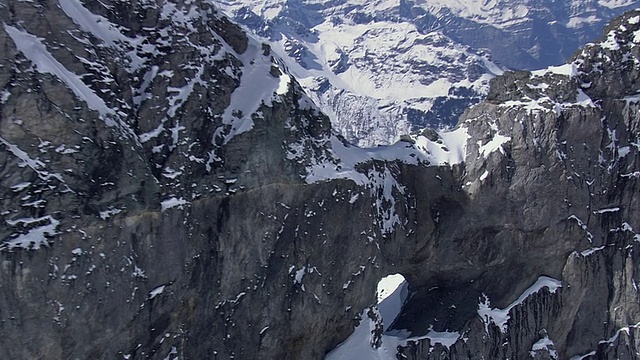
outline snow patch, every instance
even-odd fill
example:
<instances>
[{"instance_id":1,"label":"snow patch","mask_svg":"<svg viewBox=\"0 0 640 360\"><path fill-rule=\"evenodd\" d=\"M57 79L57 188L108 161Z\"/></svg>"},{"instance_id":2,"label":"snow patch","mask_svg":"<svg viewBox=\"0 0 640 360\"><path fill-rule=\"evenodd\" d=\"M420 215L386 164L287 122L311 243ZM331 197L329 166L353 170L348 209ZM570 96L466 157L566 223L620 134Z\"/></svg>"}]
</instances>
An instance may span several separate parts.
<instances>
[{"instance_id":1,"label":"snow patch","mask_svg":"<svg viewBox=\"0 0 640 360\"><path fill-rule=\"evenodd\" d=\"M449 348L455 344L462 336L462 334L458 332L448 332L450 331L438 332L433 330L433 326L431 326L428 333L425 336L417 338L413 338L413 340L419 340L423 338L429 339L431 346L436 344L440 344L445 347Z\"/></svg>"},{"instance_id":2,"label":"snow patch","mask_svg":"<svg viewBox=\"0 0 640 360\"><path fill-rule=\"evenodd\" d=\"M102 220L106 220L112 216L122 212L122 210L120 209L114 208L110 208L110 209L102 211L100 211L99 216Z\"/></svg>"},{"instance_id":3,"label":"snow patch","mask_svg":"<svg viewBox=\"0 0 640 360\"><path fill-rule=\"evenodd\" d=\"M625 7L633 5L636 2L632 0L598 0L598 5L611 9L617 9L615 8ZM631 22L631 19L635 19L636 18L631 18L628 23L635 24L638 22Z\"/></svg>"},{"instance_id":4,"label":"snow patch","mask_svg":"<svg viewBox=\"0 0 640 360\"><path fill-rule=\"evenodd\" d=\"M189 203L188 201L181 197L182 198L171 197L161 202L161 211L164 211L171 208L178 207L179 209L183 209L183 206Z\"/></svg>"},{"instance_id":5,"label":"snow patch","mask_svg":"<svg viewBox=\"0 0 640 360\"><path fill-rule=\"evenodd\" d=\"M555 345L552 340L549 339L547 335L545 337L539 340L533 344L531 349L530 354L534 359L536 355L536 352L543 351L548 352L551 359L558 359L558 354L555 349Z\"/></svg>"},{"instance_id":6,"label":"snow patch","mask_svg":"<svg viewBox=\"0 0 640 360\"><path fill-rule=\"evenodd\" d=\"M61 222L49 215L38 218L24 218L6 221L11 227L19 224L24 227L35 226L31 228L24 234L20 234L16 237L0 244L0 250L12 250L16 248L39 250L41 246L48 246L48 237L58 235L57 228Z\"/></svg>"},{"instance_id":7,"label":"snow patch","mask_svg":"<svg viewBox=\"0 0 640 360\"><path fill-rule=\"evenodd\" d=\"M431 327L426 335L416 336L411 336L407 330L394 331L380 334L380 347L373 346L373 333L380 333L380 323L369 319L368 312L382 319L383 330L387 329L400 312L403 304L408 296L408 286L401 274L395 274L383 278L378 285L378 311L374 308L364 310L361 315L362 320L351 336L328 354L324 360L396 360L397 346L406 346L409 341L415 341L429 339L432 347L438 344L449 348L463 337L461 333L448 331L438 332Z\"/></svg>"},{"instance_id":8,"label":"snow patch","mask_svg":"<svg viewBox=\"0 0 640 360\"><path fill-rule=\"evenodd\" d=\"M11 93L6 89L5 89L0 92L0 104L3 104L7 102L11 95Z\"/></svg>"},{"instance_id":9,"label":"snow patch","mask_svg":"<svg viewBox=\"0 0 640 360\"><path fill-rule=\"evenodd\" d=\"M29 187L32 183L30 182L21 182L11 187L12 191L17 192L19 192Z\"/></svg>"},{"instance_id":10,"label":"snow patch","mask_svg":"<svg viewBox=\"0 0 640 360\"><path fill-rule=\"evenodd\" d=\"M545 276L540 276L536 282L522 293L517 300L516 300L504 309L492 308L490 306L490 302L487 296L483 294L483 297L480 301L478 308L478 314L485 324L485 330L488 334L488 327L491 322L498 326L502 333L506 333L507 329L507 324L510 317L509 312L515 307L523 303L528 297L544 288L548 289L550 293L555 293L557 289L562 287L561 281Z\"/></svg>"},{"instance_id":11,"label":"snow patch","mask_svg":"<svg viewBox=\"0 0 640 360\"><path fill-rule=\"evenodd\" d=\"M375 148L359 148L345 143L336 136L331 136L325 144L330 145L329 150L330 155L319 159L313 159L312 163L307 165L306 183L312 183L334 179L349 179L370 189L373 195L377 197L376 206L382 221L381 228L384 234L390 233L399 222L399 218L395 212L396 198L404 193L404 189L396 180L392 171L393 167L393 162L398 161L408 164L452 165L461 163L466 157L466 144L469 137L466 127L460 127L452 131L443 131L438 133L439 139L434 141L420 135L409 141L401 141L389 146L382 146ZM302 141L290 145L287 154L288 160L304 162L305 143ZM383 168L375 167L375 160L386 162ZM371 163L371 167L365 170L357 165Z\"/></svg>"},{"instance_id":12,"label":"snow patch","mask_svg":"<svg viewBox=\"0 0 640 360\"><path fill-rule=\"evenodd\" d=\"M242 54L238 56L244 65L239 86L232 92L230 105L226 109L222 116L223 123L230 126L230 131L224 135L223 144L227 143L234 137L252 129L254 124L252 116L262 104L271 106L275 96L286 94L291 79L289 75L282 73L278 76L272 75L272 69L277 66L272 62L271 57L263 54L262 46L256 40L250 39L249 48ZM216 137L222 135L218 131L214 136L214 143Z\"/></svg>"},{"instance_id":13,"label":"snow patch","mask_svg":"<svg viewBox=\"0 0 640 360\"><path fill-rule=\"evenodd\" d=\"M164 292L166 285L161 285L151 290L148 295L148 300L150 300L156 297Z\"/></svg>"},{"instance_id":14,"label":"snow patch","mask_svg":"<svg viewBox=\"0 0 640 360\"><path fill-rule=\"evenodd\" d=\"M611 213L620 211L620 208L618 207L614 207L610 208L606 208L593 211L594 214L600 214L607 213Z\"/></svg>"},{"instance_id":15,"label":"snow patch","mask_svg":"<svg viewBox=\"0 0 640 360\"><path fill-rule=\"evenodd\" d=\"M482 145L480 141L478 143L479 147L478 151L480 156L486 158L490 154L495 151L499 151L501 154L505 155L505 151L503 145L508 142L511 141L511 137L506 136L496 133L491 140L486 143L487 144Z\"/></svg>"},{"instance_id":16,"label":"snow patch","mask_svg":"<svg viewBox=\"0 0 640 360\"><path fill-rule=\"evenodd\" d=\"M584 257L587 257L604 249L606 247L604 246L600 246L598 247L594 247L584 250L580 252L580 255Z\"/></svg>"},{"instance_id":17,"label":"snow patch","mask_svg":"<svg viewBox=\"0 0 640 360\"><path fill-rule=\"evenodd\" d=\"M131 40L123 35L117 27L116 25L110 22L105 18L94 14L84 7L79 0L59 0L60 7L82 30L91 34L102 41L106 46L113 46L118 42L128 42Z\"/></svg>"},{"instance_id":18,"label":"snow patch","mask_svg":"<svg viewBox=\"0 0 640 360\"><path fill-rule=\"evenodd\" d=\"M429 163L435 165L455 165L464 162L466 155L466 147L467 141L470 137L466 127L460 127L451 131L441 131L437 133L441 141L433 141L423 136L416 137L416 148L422 150Z\"/></svg>"},{"instance_id":19,"label":"snow patch","mask_svg":"<svg viewBox=\"0 0 640 360\"><path fill-rule=\"evenodd\" d=\"M391 325L400 312L405 301L408 296L408 284L405 279L401 274L394 274L385 277L380 280L377 286L377 303L384 326L385 331Z\"/></svg>"},{"instance_id":20,"label":"snow patch","mask_svg":"<svg viewBox=\"0 0 640 360\"><path fill-rule=\"evenodd\" d=\"M393 274L387 276L383 278L378 282L377 289L377 300L378 304L383 301L396 291L395 290L405 283L405 278L400 274Z\"/></svg>"},{"instance_id":21,"label":"snow patch","mask_svg":"<svg viewBox=\"0 0 640 360\"><path fill-rule=\"evenodd\" d=\"M466 144L469 137L466 127L461 127L452 131L443 131L438 133L441 141L432 141L423 136L416 136L415 145L404 141L398 142L392 145L373 148L360 148L344 143L334 135L330 140L332 154L337 163L327 162L316 163L308 167L306 179L308 183L312 183L326 180L343 178L352 180L360 185L364 185L370 182L366 175L356 170L357 165L377 160L390 162L397 161L415 165L422 163L427 163L433 165L455 165L464 161L466 154ZM292 160L296 159L296 154L290 152L287 157Z\"/></svg>"},{"instance_id":22,"label":"snow patch","mask_svg":"<svg viewBox=\"0 0 640 360\"><path fill-rule=\"evenodd\" d=\"M285 74L281 74L279 78L280 79L278 87L275 92L275 93L279 95L283 95L287 93L291 79L290 75Z\"/></svg>"},{"instance_id":23,"label":"snow patch","mask_svg":"<svg viewBox=\"0 0 640 360\"><path fill-rule=\"evenodd\" d=\"M25 57L31 61L39 72L54 75L66 84L68 88L72 90L75 95L86 103L90 109L97 111L103 118L108 126L114 126L118 125L109 117L116 116L115 111L107 106L103 100L90 88L81 80L81 77L71 72L62 64L55 59L47 50L41 39L26 32L5 24L4 26L5 30L13 40L18 50L23 53Z\"/></svg>"},{"instance_id":24,"label":"snow patch","mask_svg":"<svg viewBox=\"0 0 640 360\"><path fill-rule=\"evenodd\" d=\"M302 284L303 279L305 274L306 274L306 268L304 265L303 267L299 269L295 272L294 279L294 284Z\"/></svg>"},{"instance_id":25,"label":"snow patch","mask_svg":"<svg viewBox=\"0 0 640 360\"><path fill-rule=\"evenodd\" d=\"M565 26L572 29L579 28L586 24L587 25L598 22L602 19L600 19L594 15L591 15L587 17L581 17L577 16L575 17L571 17Z\"/></svg>"},{"instance_id":26,"label":"snow patch","mask_svg":"<svg viewBox=\"0 0 640 360\"><path fill-rule=\"evenodd\" d=\"M534 71L530 72L535 76L544 76L548 74L552 74L563 75L573 77L579 74L578 68L576 63L570 63L557 66L551 66L547 68L539 70Z\"/></svg>"},{"instance_id":27,"label":"snow patch","mask_svg":"<svg viewBox=\"0 0 640 360\"><path fill-rule=\"evenodd\" d=\"M371 340L372 334L379 330L375 327L378 325L367 316L367 308L360 315L362 320L351 335L342 343L326 355L325 360L396 360L396 348L401 342L399 338L390 336L382 335L382 342L380 347L376 348L371 345Z\"/></svg>"}]
</instances>

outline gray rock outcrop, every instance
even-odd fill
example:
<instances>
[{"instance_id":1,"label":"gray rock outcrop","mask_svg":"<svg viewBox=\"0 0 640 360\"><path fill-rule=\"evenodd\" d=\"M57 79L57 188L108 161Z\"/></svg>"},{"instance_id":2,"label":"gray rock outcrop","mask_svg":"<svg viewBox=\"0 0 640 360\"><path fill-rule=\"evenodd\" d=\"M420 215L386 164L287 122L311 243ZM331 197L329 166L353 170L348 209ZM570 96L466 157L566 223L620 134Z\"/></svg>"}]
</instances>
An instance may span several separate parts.
<instances>
[{"instance_id":1,"label":"gray rock outcrop","mask_svg":"<svg viewBox=\"0 0 640 360\"><path fill-rule=\"evenodd\" d=\"M409 359L462 359L499 358L503 359L636 358L637 342L633 335L638 323L637 267L638 225L638 124L637 48L638 12L631 12L609 24L602 41L585 47L566 65L532 73L514 72L495 79L487 101L468 110L461 120L461 126L468 124L469 136L464 189L469 197L462 220L457 215L440 242L449 251L463 256L453 262L454 255L442 256L437 249L429 249L428 254L436 254L420 274L423 280L427 269L444 269L444 273L435 273L405 306L405 315L396 320L395 328L415 328L418 333L432 325L434 331L460 331L460 340L449 348L425 341L412 341L401 351ZM561 287L539 286L532 292L527 290L541 275L561 280ZM490 299L492 311L481 311L486 304L477 302L478 295ZM460 278L452 282L446 272L455 272ZM463 310L452 313L445 311L450 305Z\"/></svg>"}]
</instances>

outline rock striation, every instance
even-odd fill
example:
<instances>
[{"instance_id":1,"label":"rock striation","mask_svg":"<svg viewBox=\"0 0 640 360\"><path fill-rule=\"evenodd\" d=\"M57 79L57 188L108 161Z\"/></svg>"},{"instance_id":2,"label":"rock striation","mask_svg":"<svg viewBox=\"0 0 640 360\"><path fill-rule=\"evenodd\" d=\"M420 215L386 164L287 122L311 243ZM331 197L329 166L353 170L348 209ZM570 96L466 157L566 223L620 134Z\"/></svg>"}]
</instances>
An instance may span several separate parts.
<instances>
[{"instance_id":1,"label":"rock striation","mask_svg":"<svg viewBox=\"0 0 640 360\"><path fill-rule=\"evenodd\" d=\"M0 4L0 218L0 351L2 358L247 359L321 359L360 326L380 321L375 308L375 285L385 274L402 273L409 284L409 297L389 330L371 334L373 350L396 344L389 354L414 359L535 358L633 358L639 349L634 334L640 318L636 287L638 232L638 141L640 12L631 12L609 24L602 41L586 46L569 64L537 72L511 72L492 80L488 100L466 111L455 130L440 132L428 130L387 147L362 150L333 135L329 119L319 111L268 45L253 39L206 1L106 1L54 0L35 2L3 0Z\"/></svg>"}]
</instances>

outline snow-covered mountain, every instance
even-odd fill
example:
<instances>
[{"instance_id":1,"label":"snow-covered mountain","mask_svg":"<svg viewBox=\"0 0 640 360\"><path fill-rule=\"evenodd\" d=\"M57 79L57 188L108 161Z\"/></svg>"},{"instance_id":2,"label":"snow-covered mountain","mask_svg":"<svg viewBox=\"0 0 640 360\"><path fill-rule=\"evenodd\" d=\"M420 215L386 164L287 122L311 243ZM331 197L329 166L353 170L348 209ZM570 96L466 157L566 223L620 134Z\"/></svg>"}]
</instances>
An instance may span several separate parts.
<instances>
[{"instance_id":1,"label":"snow-covered mountain","mask_svg":"<svg viewBox=\"0 0 640 360\"><path fill-rule=\"evenodd\" d=\"M525 69L530 70L563 63L580 47L598 37L602 28L609 20L625 11L638 6L639 2L632 0L574 0L566 1L544 0L488 0L482 1L420 0L411 5L415 9L424 9L427 14L418 20L420 29L440 29L457 41L478 48L488 48L496 61L512 69Z\"/></svg>"},{"instance_id":2,"label":"snow-covered mountain","mask_svg":"<svg viewBox=\"0 0 640 360\"><path fill-rule=\"evenodd\" d=\"M334 126L349 140L361 146L371 146L396 142L401 135L427 126L446 127L454 125L464 108L480 100L486 93L489 79L503 71L492 63L488 54L453 41L441 31L422 31L412 22L394 14L398 7L381 3L290 1L275 1L259 3L236 1L218 3L236 20L272 42L274 49L288 61L289 69L322 109L332 118Z\"/></svg>"},{"instance_id":3,"label":"snow-covered mountain","mask_svg":"<svg viewBox=\"0 0 640 360\"><path fill-rule=\"evenodd\" d=\"M233 18L258 34L272 41L276 50L287 62L292 72L316 102L332 118L333 126L349 140L362 146L392 143L402 135L428 126L445 127L454 125L466 107L477 102L486 95L488 80L502 72L502 68L533 69L563 63L579 46L596 37L607 20L640 2L636 1L573 1L561 2L549 0L434 1L342 0L331 1L303 0L272 0L257 2L245 0L223 0L215 2Z\"/></svg>"},{"instance_id":4,"label":"snow-covered mountain","mask_svg":"<svg viewBox=\"0 0 640 360\"><path fill-rule=\"evenodd\" d=\"M467 110L454 130L423 130L389 146L364 149L350 145L332 131L329 119L319 111L269 45L249 35L206 0L40 0L0 0L0 135L0 359L256 359L303 360L340 359L346 347L346 358L427 360L442 359L636 359L638 354L640 251L640 11L631 12L608 25L603 40L589 45L566 65L535 72L507 72L491 80L486 100ZM392 294L388 274L401 274L407 282Z\"/></svg>"}]
</instances>

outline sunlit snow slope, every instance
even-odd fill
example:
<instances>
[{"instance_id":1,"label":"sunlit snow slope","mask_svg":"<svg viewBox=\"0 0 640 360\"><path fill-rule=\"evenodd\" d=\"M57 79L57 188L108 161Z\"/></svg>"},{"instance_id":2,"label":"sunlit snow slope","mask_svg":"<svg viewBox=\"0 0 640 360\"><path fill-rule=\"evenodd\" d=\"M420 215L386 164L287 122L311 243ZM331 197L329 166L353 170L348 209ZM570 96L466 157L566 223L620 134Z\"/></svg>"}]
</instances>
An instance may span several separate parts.
<instances>
[{"instance_id":1,"label":"sunlit snow slope","mask_svg":"<svg viewBox=\"0 0 640 360\"><path fill-rule=\"evenodd\" d=\"M579 47L596 38L607 20L637 5L639 1L625 0L598 1L576 0L566 2L521 0L499 0L485 1L455 0L378 1L344 0L328 2L313 0L270 0L258 2L243 0L224 0L215 2L233 18L258 34L272 41L278 53L285 58L291 70L325 113L329 114L336 129L350 141L361 146L372 146L396 142L402 135L427 127L451 127L466 108L486 96L488 80L506 69L535 69L562 63Z\"/></svg>"},{"instance_id":2,"label":"sunlit snow slope","mask_svg":"<svg viewBox=\"0 0 640 360\"><path fill-rule=\"evenodd\" d=\"M324 111L331 117L335 127L350 141L362 146L372 146L396 142L401 135L427 127L451 127L465 108L481 99L486 94L489 79L502 72L484 51L477 51L453 41L441 31L423 31L410 21L395 17L381 18L373 14L390 6L386 4L367 5L343 3L336 5L307 2L265 2L257 4L240 1L222 1L219 5L238 21L273 42L274 49L288 61L289 69Z\"/></svg>"}]
</instances>

